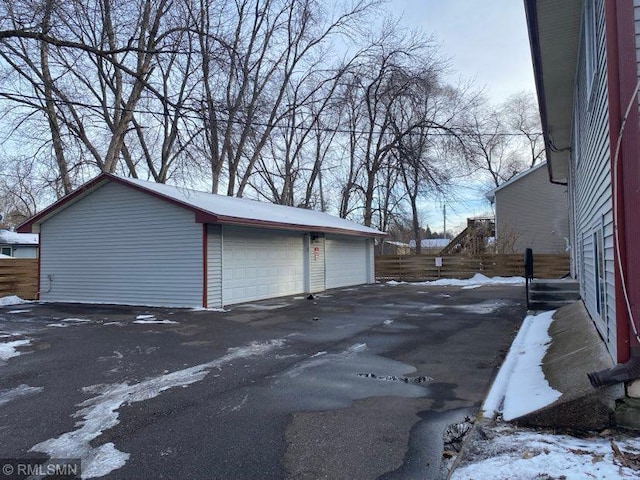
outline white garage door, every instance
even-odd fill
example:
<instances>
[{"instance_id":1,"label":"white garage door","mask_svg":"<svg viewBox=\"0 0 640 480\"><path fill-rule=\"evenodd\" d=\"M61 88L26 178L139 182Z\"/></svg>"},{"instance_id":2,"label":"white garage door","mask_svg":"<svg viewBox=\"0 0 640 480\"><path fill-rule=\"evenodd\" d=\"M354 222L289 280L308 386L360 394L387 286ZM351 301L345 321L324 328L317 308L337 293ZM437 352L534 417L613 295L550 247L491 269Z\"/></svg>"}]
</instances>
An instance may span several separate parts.
<instances>
[{"instance_id":1,"label":"white garage door","mask_svg":"<svg viewBox=\"0 0 640 480\"><path fill-rule=\"evenodd\" d=\"M368 273L369 251L367 239L354 238L334 236L327 236L325 242L326 288L335 288L353 285L358 285L368 283Z\"/></svg>"},{"instance_id":2,"label":"white garage door","mask_svg":"<svg viewBox=\"0 0 640 480\"><path fill-rule=\"evenodd\" d=\"M303 234L235 227L223 227L223 303L226 305L257 300L300 293L303 291L304 258L303 253Z\"/></svg>"}]
</instances>

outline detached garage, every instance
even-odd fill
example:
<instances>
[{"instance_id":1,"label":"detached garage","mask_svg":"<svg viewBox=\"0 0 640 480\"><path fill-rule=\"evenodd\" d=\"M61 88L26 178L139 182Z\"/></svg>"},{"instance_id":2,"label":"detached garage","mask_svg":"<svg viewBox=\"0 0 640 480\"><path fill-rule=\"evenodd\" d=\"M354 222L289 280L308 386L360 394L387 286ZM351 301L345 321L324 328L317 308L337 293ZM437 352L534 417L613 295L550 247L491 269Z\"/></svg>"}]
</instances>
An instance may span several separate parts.
<instances>
[{"instance_id":1,"label":"detached garage","mask_svg":"<svg viewBox=\"0 0 640 480\"><path fill-rule=\"evenodd\" d=\"M40 299L45 301L216 308L243 302L303 293L316 293L328 289L374 282L373 239L385 233L319 212L212 194L107 174L102 174L19 226L19 232L40 233Z\"/></svg>"}]
</instances>

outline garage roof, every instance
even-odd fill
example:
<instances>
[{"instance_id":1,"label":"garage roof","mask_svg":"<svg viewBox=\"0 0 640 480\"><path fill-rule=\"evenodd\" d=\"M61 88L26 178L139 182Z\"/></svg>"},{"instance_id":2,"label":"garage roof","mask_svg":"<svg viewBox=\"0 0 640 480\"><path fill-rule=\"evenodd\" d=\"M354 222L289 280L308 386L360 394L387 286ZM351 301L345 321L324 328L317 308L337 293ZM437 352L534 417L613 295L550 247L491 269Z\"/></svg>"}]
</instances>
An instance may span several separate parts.
<instances>
[{"instance_id":1,"label":"garage roof","mask_svg":"<svg viewBox=\"0 0 640 480\"><path fill-rule=\"evenodd\" d=\"M0 244L15 245L38 245L38 235L34 234L26 233L18 233L14 232L4 229L0 229Z\"/></svg>"},{"instance_id":2,"label":"garage roof","mask_svg":"<svg viewBox=\"0 0 640 480\"><path fill-rule=\"evenodd\" d=\"M318 211L279 205L241 198L220 195L162 184L103 173L50 206L18 227L19 232L38 232L40 224L98 188L109 182L114 182L141 191L168 202L182 207L194 212L196 223L213 223L329 233L339 233L362 236L381 236L386 234L376 229L368 227Z\"/></svg>"}]
</instances>

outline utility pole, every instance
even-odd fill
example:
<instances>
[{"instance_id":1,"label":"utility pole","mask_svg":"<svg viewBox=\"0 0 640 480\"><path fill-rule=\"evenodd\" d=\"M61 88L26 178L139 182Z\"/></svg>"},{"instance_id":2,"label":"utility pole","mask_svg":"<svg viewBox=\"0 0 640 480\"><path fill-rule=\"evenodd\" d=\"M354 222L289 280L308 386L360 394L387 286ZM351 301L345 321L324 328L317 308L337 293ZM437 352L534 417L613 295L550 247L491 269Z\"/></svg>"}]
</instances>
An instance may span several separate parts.
<instances>
[{"instance_id":1,"label":"utility pole","mask_svg":"<svg viewBox=\"0 0 640 480\"><path fill-rule=\"evenodd\" d=\"M446 204L443 204L443 238L447 238L446 235Z\"/></svg>"}]
</instances>

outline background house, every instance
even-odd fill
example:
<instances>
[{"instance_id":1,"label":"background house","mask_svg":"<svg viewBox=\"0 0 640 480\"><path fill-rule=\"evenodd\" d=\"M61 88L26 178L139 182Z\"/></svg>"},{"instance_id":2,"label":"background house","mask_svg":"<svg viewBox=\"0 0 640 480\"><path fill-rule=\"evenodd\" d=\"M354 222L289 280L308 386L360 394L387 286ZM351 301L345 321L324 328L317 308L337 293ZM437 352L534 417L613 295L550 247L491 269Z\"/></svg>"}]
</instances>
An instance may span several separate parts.
<instances>
[{"instance_id":1,"label":"background house","mask_svg":"<svg viewBox=\"0 0 640 480\"><path fill-rule=\"evenodd\" d=\"M531 248L534 253L557 254L566 254L569 240L569 220L567 187L550 183L546 163L542 163L514 177L486 194L495 209L495 248L500 253L523 253L526 248Z\"/></svg>"},{"instance_id":2,"label":"background house","mask_svg":"<svg viewBox=\"0 0 640 480\"><path fill-rule=\"evenodd\" d=\"M404 242L388 240L384 240L382 244L382 250L379 254L386 255L408 255L412 253L410 245Z\"/></svg>"},{"instance_id":3,"label":"background house","mask_svg":"<svg viewBox=\"0 0 640 480\"><path fill-rule=\"evenodd\" d=\"M438 254L449 244L450 240L449 238L431 238L427 239L421 239L420 243L421 245L421 254ZM409 244L411 249L415 252L416 244L416 240L410 240Z\"/></svg>"},{"instance_id":4,"label":"background house","mask_svg":"<svg viewBox=\"0 0 640 480\"><path fill-rule=\"evenodd\" d=\"M526 0L525 4L550 180L569 187L570 237L573 273L579 281L583 301L615 361L624 363L631 357L640 359L640 345L634 332L640 319L640 225L637 218L640 201L640 136L638 102L638 47L636 41L640 34L640 2L629 0L618 1L572 0Z\"/></svg>"},{"instance_id":5,"label":"background house","mask_svg":"<svg viewBox=\"0 0 640 480\"><path fill-rule=\"evenodd\" d=\"M39 240L37 234L25 233L17 233L4 229L0 229L0 254L16 258L36 258L38 254L38 246Z\"/></svg>"},{"instance_id":6,"label":"background house","mask_svg":"<svg viewBox=\"0 0 640 480\"><path fill-rule=\"evenodd\" d=\"M18 227L20 231L40 232L40 294L42 300L53 301L194 307L219 307L249 301L374 282L373 247L375 237L384 236L382 232L319 212L206 193L106 174L102 174Z\"/></svg>"}]
</instances>

